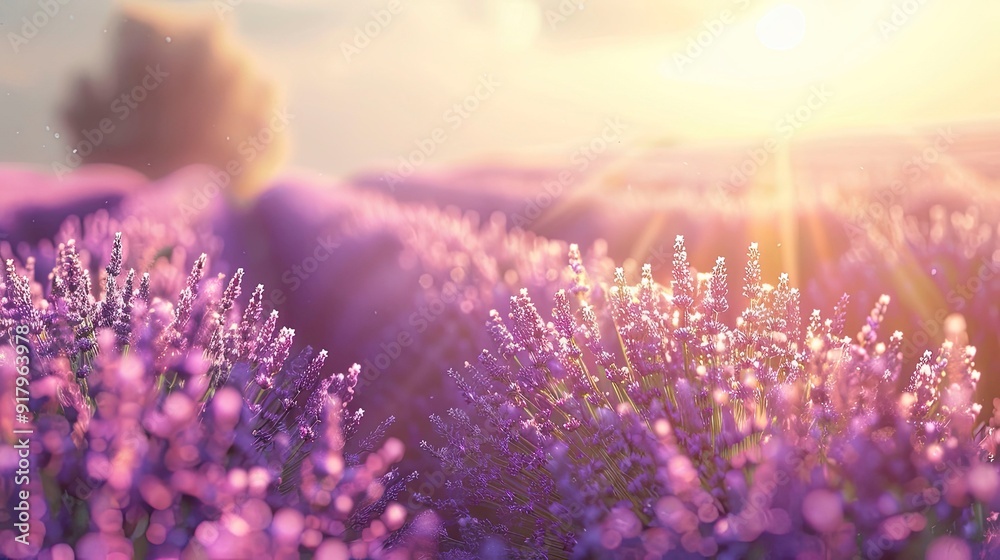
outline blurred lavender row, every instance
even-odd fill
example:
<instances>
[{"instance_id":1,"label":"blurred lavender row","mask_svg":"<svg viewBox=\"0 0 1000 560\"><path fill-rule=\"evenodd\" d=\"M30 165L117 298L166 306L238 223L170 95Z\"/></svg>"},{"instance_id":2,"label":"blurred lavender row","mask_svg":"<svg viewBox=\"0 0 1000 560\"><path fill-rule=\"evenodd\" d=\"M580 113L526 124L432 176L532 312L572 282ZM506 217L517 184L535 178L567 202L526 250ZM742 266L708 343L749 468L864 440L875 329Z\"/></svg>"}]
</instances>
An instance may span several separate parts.
<instances>
[{"instance_id":1,"label":"blurred lavender row","mask_svg":"<svg viewBox=\"0 0 1000 560\"><path fill-rule=\"evenodd\" d=\"M329 354L306 347L293 352L295 330L278 326L278 311L262 312L263 286L257 285L241 313L244 270L210 276L207 254L195 258L187 275L182 269L191 239L174 238L166 247L173 255L146 260L149 251L164 247L144 244L144 233L158 232L157 242L172 240L164 232L132 218L121 224L104 216L98 224L132 231L136 243L99 225L86 236L39 249L55 262L44 284L36 281L36 258L27 257L21 270L8 258L2 279L0 325L6 340L27 339L30 353L16 360L12 344L0 349L3 402L14 403L15 364L31 363L30 404L34 427L29 482L13 491L18 458L9 444L4 446L5 527L0 540L4 556L49 558L190 557L220 558L297 555L300 547L322 557L393 557L392 549L434 548L435 520L411 518L397 498L417 473L403 474L392 465L401 459L405 446L396 438L385 439L386 417L374 432L357 434L363 411L352 406L359 368L355 363L346 373L332 374L325 365ZM30 544L25 547L14 539L12 511L22 490L31 492ZM108 260L81 247L87 243L110 249Z\"/></svg>"},{"instance_id":2,"label":"blurred lavender row","mask_svg":"<svg viewBox=\"0 0 1000 560\"><path fill-rule=\"evenodd\" d=\"M576 558L605 556L647 558L805 558L898 557L959 558L995 556L1000 476L993 461L996 448L995 420L984 433L973 433L979 406L972 399L981 373L972 368L975 349L961 345L962 328L949 328L950 338L937 352L924 351L915 370L902 369L902 332L884 332L889 296L879 298L857 337L845 336L846 295L826 319L816 310L803 322L799 293L783 274L774 285L762 282L758 246L751 245L741 294L731 293L725 258L718 259L711 273L693 276L682 237L675 242L670 290L655 283L648 265L635 286L617 269L613 280L592 281L574 251L569 262L580 280L556 296L550 321L541 317L527 291L511 299L508 320L496 313L489 328L495 344L455 376L470 405L435 420L439 444L425 444L452 479L444 496L424 498L451 520L450 535L457 545L448 558ZM720 320L737 300L745 305L735 321Z\"/></svg>"}]
</instances>

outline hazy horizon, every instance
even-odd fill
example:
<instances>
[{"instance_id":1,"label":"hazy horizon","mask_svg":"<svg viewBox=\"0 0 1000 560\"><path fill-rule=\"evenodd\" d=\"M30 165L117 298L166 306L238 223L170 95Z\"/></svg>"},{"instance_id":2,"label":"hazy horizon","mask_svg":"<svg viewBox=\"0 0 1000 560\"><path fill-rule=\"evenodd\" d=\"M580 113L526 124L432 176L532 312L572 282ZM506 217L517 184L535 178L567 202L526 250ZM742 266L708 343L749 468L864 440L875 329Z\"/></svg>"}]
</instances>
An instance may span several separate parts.
<instances>
[{"instance_id":1,"label":"hazy horizon","mask_svg":"<svg viewBox=\"0 0 1000 560\"><path fill-rule=\"evenodd\" d=\"M622 143L638 148L666 143L711 143L772 136L784 115L809 99L811 88L822 86L832 94L795 132L795 138L870 130L902 130L938 123L993 122L999 115L991 92L998 77L982 70L1000 66L1000 39L994 32L1000 6L965 1L952 3L910 0L838 3L836 9L816 0L773 2L744 0L680 1L653 8L638 0L607 6L554 1L494 0L471 3L450 0L423 5L395 2L287 2L225 0L220 2L173 2L201 8L233 25L239 38L283 91L289 113L309 116L292 122L289 167L342 176L396 162L440 127L446 133L426 161L428 167L529 153L557 153L598 133L606 119L616 118L626 125ZM57 109L66 102L74 77L85 70L103 76L116 29L116 3L104 0L87 4L65 3L30 40L19 41L24 21L42 10L34 1L0 6L6 45L0 48L0 91L5 128L0 135L0 160L45 166L65 156L69 131ZM796 47L781 51L762 46L758 24L778 4L793 4L805 14L805 36ZM474 93L484 79L496 86L459 119L448 111ZM357 35L367 27L378 32L368 43ZM704 47L688 49L700 39Z\"/></svg>"}]
</instances>

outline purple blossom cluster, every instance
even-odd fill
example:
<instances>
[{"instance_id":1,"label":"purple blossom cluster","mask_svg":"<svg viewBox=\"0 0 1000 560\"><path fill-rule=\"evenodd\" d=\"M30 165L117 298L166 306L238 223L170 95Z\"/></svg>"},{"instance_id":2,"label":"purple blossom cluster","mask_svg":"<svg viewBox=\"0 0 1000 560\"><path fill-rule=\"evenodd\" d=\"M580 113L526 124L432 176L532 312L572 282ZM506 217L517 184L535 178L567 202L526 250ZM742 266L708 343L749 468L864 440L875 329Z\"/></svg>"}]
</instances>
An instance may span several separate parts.
<instances>
[{"instance_id":1,"label":"purple blossom cluster","mask_svg":"<svg viewBox=\"0 0 1000 560\"><path fill-rule=\"evenodd\" d=\"M267 291L265 300L278 308L309 345L330 347L332 357L360 363L359 386L372 390L361 391L354 401L364 408L390 410L400 419L389 432L413 447L432 430L427 415L462 403L444 372L490 342L480 327L484 316L524 286L549 297L559 285L569 279L562 266L569 244L511 229L501 213L486 216L456 209L402 204L384 196L333 186L321 190L315 183L289 181L266 192L246 212L232 212L217 231L225 231L228 243L224 253L229 261L240 262L270 286L280 288L274 297ZM604 243L596 243L588 254L587 265L596 270L612 269ZM412 455L413 468L433 468L420 453ZM239 257L251 242L250 263ZM296 227L287 227L293 215Z\"/></svg>"},{"instance_id":2,"label":"purple blossom cluster","mask_svg":"<svg viewBox=\"0 0 1000 560\"><path fill-rule=\"evenodd\" d=\"M494 346L454 376L469 405L434 418L439 440L423 445L449 475L446 495L422 497L449 520L450 558L718 557L723 558L973 558L996 554L1000 474L994 462L1000 413L985 428L974 423L980 407L973 398L980 375L974 368L975 349L965 345L962 324L949 325L950 336L937 351L924 351L913 369L903 369L903 333L886 333L884 321L891 298L880 296L856 336L848 336L846 295L826 318L817 310L803 318L799 292L783 274L774 286L763 282L758 247L751 244L745 269L740 312L736 313L725 260L720 258L709 273L693 274L682 237L676 238L670 287L657 285L647 264L635 286L619 268L610 282L591 281L575 246L569 251L573 281L554 296L551 319L544 319L525 290L510 299L510 313L493 312L486 326Z\"/></svg>"},{"instance_id":3,"label":"purple blossom cluster","mask_svg":"<svg viewBox=\"0 0 1000 560\"><path fill-rule=\"evenodd\" d=\"M851 249L828 264L825 271L810 280L810 291L815 297L837 288L849 290L856 299L877 297L876 288L891 294L902 312L889 320L892 328L907 329L909 334L903 346L904 362L911 367L921 356L921 347L955 336L952 327L965 325L967 333L961 341L977 347L978 362L993 365L1000 357L1000 304L996 297L1000 287L1000 229L987 206L950 210L940 205L933 205L923 211L907 213L895 212L884 220L860 224L861 234L854 237ZM987 376L979 391L979 402L988 403L1000 389L997 379ZM855 302L853 312L863 313Z\"/></svg>"},{"instance_id":4,"label":"purple blossom cluster","mask_svg":"<svg viewBox=\"0 0 1000 560\"><path fill-rule=\"evenodd\" d=\"M244 307L240 303L244 273L210 275L207 255L196 258L187 273L182 269L183 241L162 254L141 241L131 245L127 236L92 227L83 244L71 239L51 247L53 266L45 282L38 282L35 256L28 257L20 267L9 258L0 279L0 333L12 342L17 334L28 338L33 441L30 458L31 551L14 542L11 517L17 494L13 485L17 456L10 446L4 446L0 466L6 503L0 549L5 557L73 558L177 557L232 558L269 557L407 557L407 550L433 549L436 522L431 514L414 517L398 502L400 495L417 474L403 474L393 467L403 456L404 444L385 435L391 416L368 435L357 433L364 410L352 408L360 367L336 374L327 371L327 351L293 350L296 331L278 326L278 312L262 312L263 285L256 286ZM0 349L0 396L5 404L14 402L15 354L11 343ZM3 416L5 432L9 431L12 414ZM150 238L164 241L165 234L157 229ZM137 272L138 261L151 272Z\"/></svg>"}]
</instances>

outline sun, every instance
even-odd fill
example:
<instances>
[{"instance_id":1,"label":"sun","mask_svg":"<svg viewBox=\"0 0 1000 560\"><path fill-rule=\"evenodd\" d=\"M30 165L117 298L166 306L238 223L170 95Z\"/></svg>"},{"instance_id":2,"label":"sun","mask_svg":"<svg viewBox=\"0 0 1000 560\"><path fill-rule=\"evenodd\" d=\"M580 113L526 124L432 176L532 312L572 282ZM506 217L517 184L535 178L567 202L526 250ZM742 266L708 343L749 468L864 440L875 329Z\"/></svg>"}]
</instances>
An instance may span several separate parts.
<instances>
[{"instance_id":1,"label":"sun","mask_svg":"<svg viewBox=\"0 0 1000 560\"><path fill-rule=\"evenodd\" d=\"M805 35L806 29L806 21L805 14L798 8L788 3L778 5L765 14L758 22L756 28L756 34L760 42L766 47L773 50L782 51L793 49L801 43Z\"/></svg>"}]
</instances>

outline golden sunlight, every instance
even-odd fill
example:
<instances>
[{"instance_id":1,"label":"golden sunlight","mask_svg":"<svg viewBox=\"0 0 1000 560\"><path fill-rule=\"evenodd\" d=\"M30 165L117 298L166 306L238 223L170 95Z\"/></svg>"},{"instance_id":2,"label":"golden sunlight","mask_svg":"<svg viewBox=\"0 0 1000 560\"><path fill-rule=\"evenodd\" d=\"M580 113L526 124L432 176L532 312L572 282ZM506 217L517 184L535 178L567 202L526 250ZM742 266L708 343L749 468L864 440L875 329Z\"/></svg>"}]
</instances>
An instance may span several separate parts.
<instances>
[{"instance_id":1,"label":"golden sunlight","mask_svg":"<svg viewBox=\"0 0 1000 560\"><path fill-rule=\"evenodd\" d=\"M806 19L803 11L791 4L780 4L764 15L758 22L756 28L756 34L759 41L767 48L780 51L791 50L801 44L806 32Z\"/></svg>"}]
</instances>

